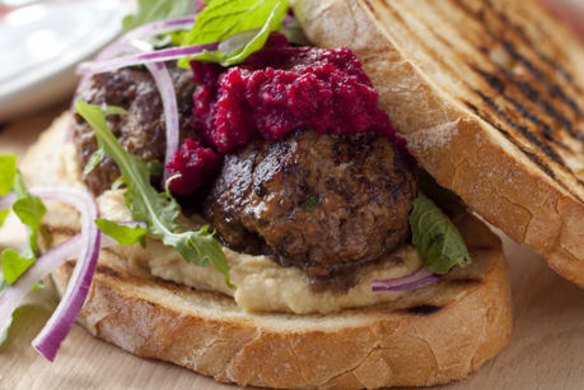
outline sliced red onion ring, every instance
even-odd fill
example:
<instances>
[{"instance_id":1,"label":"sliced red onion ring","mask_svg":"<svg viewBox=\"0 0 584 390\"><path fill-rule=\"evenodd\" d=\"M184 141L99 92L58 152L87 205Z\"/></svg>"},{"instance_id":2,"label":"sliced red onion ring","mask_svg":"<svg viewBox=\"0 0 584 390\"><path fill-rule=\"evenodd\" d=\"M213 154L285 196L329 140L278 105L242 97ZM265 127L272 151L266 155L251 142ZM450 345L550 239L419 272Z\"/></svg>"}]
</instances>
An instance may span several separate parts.
<instances>
[{"instance_id":1,"label":"sliced red onion ring","mask_svg":"<svg viewBox=\"0 0 584 390\"><path fill-rule=\"evenodd\" d=\"M194 23L195 14L187 16L164 21L156 22L143 26L131 31L104 49L97 55L96 60L103 60L115 57L122 54L127 51L131 42L137 40L147 39L155 36L174 32L190 28Z\"/></svg>"},{"instance_id":2,"label":"sliced red onion ring","mask_svg":"<svg viewBox=\"0 0 584 390\"><path fill-rule=\"evenodd\" d=\"M76 208L81 214L81 233L80 238L82 249L72 275L65 292L58 306L41 332L32 342L33 347L49 361L53 361L62 342L70 331L76 320L88 295L90 286L95 272L99 255L101 236L100 232L94 222L98 217L98 209L95 200L88 192L73 190L40 189L31 191L42 199L63 202Z\"/></svg>"},{"instance_id":3,"label":"sliced red onion ring","mask_svg":"<svg viewBox=\"0 0 584 390\"><path fill-rule=\"evenodd\" d=\"M416 290L432 284L440 280L440 277L426 269L423 268L410 275L400 278L377 280L373 281L372 286L372 292L387 292L410 291Z\"/></svg>"},{"instance_id":4,"label":"sliced red onion ring","mask_svg":"<svg viewBox=\"0 0 584 390\"><path fill-rule=\"evenodd\" d=\"M143 39L190 28L194 25L195 14L187 15L187 16L174 19L170 19L152 23L142 26L131 31L121 38L127 41L135 39Z\"/></svg>"},{"instance_id":5,"label":"sliced red onion ring","mask_svg":"<svg viewBox=\"0 0 584 390\"><path fill-rule=\"evenodd\" d=\"M179 121L177 97L173 82L166 66L160 63L146 65L152 75L159 90L163 104L166 126L166 147L164 175L164 183L168 179L169 175L168 171L166 167L177 151L179 147L180 138Z\"/></svg>"},{"instance_id":6,"label":"sliced red onion ring","mask_svg":"<svg viewBox=\"0 0 584 390\"><path fill-rule=\"evenodd\" d=\"M16 196L14 194L10 194L3 197L0 197L0 211L2 211L10 208L16 200Z\"/></svg>"},{"instance_id":7,"label":"sliced red onion ring","mask_svg":"<svg viewBox=\"0 0 584 390\"><path fill-rule=\"evenodd\" d=\"M214 44L198 45L185 47L171 48L145 53L135 54L126 56L103 61L86 62L81 64L77 69L77 73L83 76L113 71L125 67L170 61L192 56L200 53L206 50L212 51L217 49L218 44Z\"/></svg>"},{"instance_id":8,"label":"sliced red onion ring","mask_svg":"<svg viewBox=\"0 0 584 390\"><path fill-rule=\"evenodd\" d=\"M12 286L7 289L0 297L0 329L4 330L10 323L11 314L38 280L42 279L64 262L72 257L77 257L78 261L62 300L43 329L33 342L33 347L49 360L53 361L62 342L75 322L87 296L96 267L99 254L101 235L94 222L98 215L98 210L95 201L89 193L77 190L64 190L44 188L30 190L33 194L45 200L62 202L71 205L80 211L82 216L81 227L81 235L58 246L43 256ZM13 195L0 199L1 207L8 206L16 199Z\"/></svg>"},{"instance_id":9,"label":"sliced red onion ring","mask_svg":"<svg viewBox=\"0 0 584 390\"><path fill-rule=\"evenodd\" d=\"M8 329L11 323L12 313L20 306L22 302L38 281L44 279L51 273L68 260L75 258L80 252L82 248L82 240L81 236L77 236L53 248L40 257L33 266L0 296L0 333Z\"/></svg>"}]
</instances>

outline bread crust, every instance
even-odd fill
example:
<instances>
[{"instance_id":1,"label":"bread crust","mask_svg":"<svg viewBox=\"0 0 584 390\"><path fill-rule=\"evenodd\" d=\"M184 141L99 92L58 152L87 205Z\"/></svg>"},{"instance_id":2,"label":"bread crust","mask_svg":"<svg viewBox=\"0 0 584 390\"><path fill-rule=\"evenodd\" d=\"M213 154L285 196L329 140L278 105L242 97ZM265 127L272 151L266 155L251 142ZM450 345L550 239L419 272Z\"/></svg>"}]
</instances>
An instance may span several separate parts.
<instances>
[{"instance_id":1,"label":"bread crust","mask_svg":"<svg viewBox=\"0 0 584 390\"><path fill-rule=\"evenodd\" d=\"M467 215L457 222L475 261L471 267L454 271L439 283L414 292L394 303L344 311L330 315L257 314L243 312L232 299L221 294L199 291L156 279L133 268L128 268L126 260L111 249L101 251L97 272L80 318L82 325L92 334L138 356L171 362L226 383L277 388L340 388L347 389L434 385L462 379L499 353L510 342L512 325L511 304L507 268L499 239L474 217ZM48 160L66 141L67 116L62 116L29 152L22 167L26 180L35 185L53 185L63 181L55 172L65 173L75 182L76 171L64 169L54 160ZM74 210L52 204L46 218L44 239L54 244L75 235L78 228L77 215ZM63 293L74 264L68 263L52 275L59 292Z\"/></svg>"},{"instance_id":2,"label":"bread crust","mask_svg":"<svg viewBox=\"0 0 584 390\"><path fill-rule=\"evenodd\" d=\"M510 26L507 32L482 30L484 36L508 34L517 51L525 54L524 62L542 71L536 75L558 81L556 87L564 89L573 99L573 107L584 107L581 92L576 92L584 83L583 75L577 64L584 58L584 52L573 36L533 2L529 2L529 11L519 16L523 1L483 1L468 0L435 2L424 1L416 2L420 16L412 16L405 2L386 0L294 0L295 11L309 38L318 45L327 47L346 46L352 49L362 61L365 69L380 93L380 104L408 141L410 149L420 164L442 185L458 193L473 210L518 242L527 244L547 259L550 267L570 281L584 288L584 186L573 165L566 171L545 156L526 153L521 149L531 147L511 126L503 122L517 110L507 109L507 118L492 106L506 108L508 95L515 97L528 111L514 123L521 131L532 130L537 137L548 125L553 137L563 137L562 141L576 143L575 149L582 149L582 140L575 141L569 138L549 112L569 118L569 109L545 95L541 107L521 94L516 84L529 91L554 87L554 81L528 79L522 84L515 80L507 80L497 72L488 75L478 72L470 74L473 64L487 61L480 57L482 48L464 46L457 39L453 27L445 23L428 26L427 16L438 12L427 9L447 3L461 30L470 35L476 21L468 16L468 9L482 9L484 14L502 12ZM445 42L427 34L429 30L451 29L451 46L459 46L473 55L468 58L455 57L455 51L446 49ZM472 79L471 87L443 80L452 69L460 66L460 80ZM541 51L535 59L528 56L532 51L522 40L537 39ZM570 75L572 87L559 70L555 73L550 69L551 57L558 61L557 68ZM554 37L540 36L533 26L540 26L554 32ZM416 43L410 35L421 34L424 41ZM514 29L520 29L522 35L514 43ZM583 162L581 154L575 153L576 165ZM395 26L407 25L411 28L407 33ZM546 150L548 142L544 140L537 144ZM579 127L577 117L572 120L574 128ZM483 96L483 101L476 103L477 96ZM442 52L431 52L436 47L441 48ZM480 22L488 26L490 18ZM499 48L492 48L492 56ZM470 45L478 45L470 39Z\"/></svg>"}]
</instances>

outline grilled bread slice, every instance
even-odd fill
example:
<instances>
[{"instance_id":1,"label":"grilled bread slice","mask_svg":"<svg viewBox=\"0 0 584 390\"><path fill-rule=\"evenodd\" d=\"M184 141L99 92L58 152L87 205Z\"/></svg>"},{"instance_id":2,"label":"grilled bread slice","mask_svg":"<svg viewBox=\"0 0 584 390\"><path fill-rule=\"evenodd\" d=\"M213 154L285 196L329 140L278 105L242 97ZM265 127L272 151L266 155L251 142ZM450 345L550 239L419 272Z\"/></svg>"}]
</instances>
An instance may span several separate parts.
<instances>
[{"instance_id":1,"label":"grilled bread slice","mask_svg":"<svg viewBox=\"0 0 584 390\"><path fill-rule=\"evenodd\" d=\"M126 260L113 247L102 251L96 275L80 318L83 325L90 333L139 356L172 362L224 382L275 388L376 388L390 386L410 386L433 385L463 378L499 353L510 341L512 324L511 305L507 269L499 239L474 217L467 215L457 221L475 262L470 267L454 271L438 283L412 293L393 303L324 315L253 314L242 311L231 298L221 294L200 291L159 280L134 267L128 267ZM78 169L67 169L60 152L67 141L68 116L63 116L30 150L22 165L23 174L32 185L70 185L78 182ZM76 234L78 216L72 209L50 203L45 228L45 242L57 243ZM52 276L61 294L71 274L73 264L69 263Z\"/></svg>"},{"instance_id":2,"label":"grilled bread slice","mask_svg":"<svg viewBox=\"0 0 584 390\"><path fill-rule=\"evenodd\" d=\"M504 0L296 0L294 4L296 14L310 39L317 45L329 47L345 46L354 50L380 93L381 103L397 128L407 139L411 150L419 162L441 185L458 193L471 208L517 241L529 245L548 260L550 266L565 278L584 288L584 66L584 50L573 34L550 17L536 1Z\"/></svg>"}]
</instances>

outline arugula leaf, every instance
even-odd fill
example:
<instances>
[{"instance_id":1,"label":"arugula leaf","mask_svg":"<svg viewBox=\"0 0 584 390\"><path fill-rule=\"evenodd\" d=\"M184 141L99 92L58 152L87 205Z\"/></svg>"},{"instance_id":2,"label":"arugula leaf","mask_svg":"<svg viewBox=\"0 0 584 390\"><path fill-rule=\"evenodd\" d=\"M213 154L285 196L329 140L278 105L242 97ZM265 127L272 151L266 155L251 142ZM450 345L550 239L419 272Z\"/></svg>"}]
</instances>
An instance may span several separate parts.
<instances>
[{"instance_id":1,"label":"arugula leaf","mask_svg":"<svg viewBox=\"0 0 584 390\"><path fill-rule=\"evenodd\" d=\"M9 214L10 210L8 209L4 210L0 210L0 229L4 224L4 223Z\"/></svg>"},{"instance_id":2,"label":"arugula leaf","mask_svg":"<svg viewBox=\"0 0 584 390\"><path fill-rule=\"evenodd\" d=\"M27 258L21 255L13 249L6 249L2 254L1 262L2 268L2 273L4 278L7 283L11 285L27 270L35 263L36 259L35 257Z\"/></svg>"},{"instance_id":3,"label":"arugula leaf","mask_svg":"<svg viewBox=\"0 0 584 390\"><path fill-rule=\"evenodd\" d=\"M103 148L99 147L92 155L84 168L83 173L84 177L88 175L100 165L107 156ZM115 106L111 106L104 109L106 116L113 115L127 115L128 111L120 107Z\"/></svg>"},{"instance_id":4,"label":"arugula leaf","mask_svg":"<svg viewBox=\"0 0 584 390\"><path fill-rule=\"evenodd\" d=\"M138 10L136 14L127 16L122 20L124 32L134 29L145 24L157 21L176 17L185 16L189 13L190 5L193 0L138 0Z\"/></svg>"},{"instance_id":5,"label":"arugula leaf","mask_svg":"<svg viewBox=\"0 0 584 390\"><path fill-rule=\"evenodd\" d=\"M15 178L17 174L17 158L15 154L0 154L0 196L4 196L11 192L14 186Z\"/></svg>"},{"instance_id":6,"label":"arugula leaf","mask_svg":"<svg viewBox=\"0 0 584 390\"><path fill-rule=\"evenodd\" d=\"M195 19L195 23L193 29L189 31L183 39L182 46L201 45L221 42L244 33L255 32L250 37L226 52L220 49L212 52L206 51L192 58L200 61L215 62L225 67L240 63L252 54L262 49L272 32L280 31L289 9L288 0L212 0L208 4ZM179 61L179 66L188 68L190 59L184 58Z\"/></svg>"},{"instance_id":7,"label":"arugula leaf","mask_svg":"<svg viewBox=\"0 0 584 390\"><path fill-rule=\"evenodd\" d=\"M29 227L30 233L29 242L30 254L24 255L26 257L35 257L38 251L38 231L40 227L47 210L44 204L40 198L31 194L24 183L21 176L18 174L15 181L15 191L19 199L15 202L12 208L15 213L22 223Z\"/></svg>"},{"instance_id":8,"label":"arugula leaf","mask_svg":"<svg viewBox=\"0 0 584 390\"><path fill-rule=\"evenodd\" d=\"M456 227L444 213L429 199L423 195L419 195L415 201L413 210L410 216L410 222L412 233L412 240L413 244L419 251L424 267L437 274L446 274L457 265L463 267L471 264L471 259L462 236Z\"/></svg>"},{"instance_id":9,"label":"arugula leaf","mask_svg":"<svg viewBox=\"0 0 584 390\"><path fill-rule=\"evenodd\" d=\"M83 175L86 176L88 175L99 166L106 156L106 154L103 148L98 148L92 155L86 165L83 171Z\"/></svg>"},{"instance_id":10,"label":"arugula leaf","mask_svg":"<svg viewBox=\"0 0 584 390\"><path fill-rule=\"evenodd\" d=\"M21 176L17 173L14 180L14 187L18 200L13 204L12 209L22 223L28 227L29 233L29 240L28 245L19 253L11 249L7 249L2 252L0 259L0 264L4 282L11 285L36 262L38 251L38 232L40 228L42 220L46 213L46 207L40 198L31 194L24 183Z\"/></svg>"},{"instance_id":11,"label":"arugula leaf","mask_svg":"<svg viewBox=\"0 0 584 390\"><path fill-rule=\"evenodd\" d=\"M134 220L146 222L152 235L162 240L165 245L176 249L186 261L199 265L206 265L210 262L224 275L226 283L230 286L227 264L222 248L206 226L197 231L193 231L179 221L181 213L180 207L176 201L164 193L159 193L150 185L150 171L148 165L139 158L127 152L107 127L105 113L99 106L88 104L79 99L75 104L76 112L83 117L94 130L99 144L117 164L127 188L124 194L125 202Z\"/></svg>"},{"instance_id":12,"label":"arugula leaf","mask_svg":"<svg viewBox=\"0 0 584 390\"><path fill-rule=\"evenodd\" d=\"M33 265L36 260L38 249L38 232L40 228L42 220L46 213L46 209L41 199L31 194L28 190L22 178L17 169L17 159L15 155L11 154L0 154L0 196L5 195L14 190L17 196L17 201L13 204L12 209L22 223L28 227L29 231L29 241L28 246L19 253L11 249L7 249L2 252L0 258L0 267L2 278L0 281L0 287L12 284L29 268ZM0 226L2 226L10 210L0 210Z\"/></svg>"},{"instance_id":13,"label":"arugula leaf","mask_svg":"<svg viewBox=\"0 0 584 390\"><path fill-rule=\"evenodd\" d=\"M2 272L0 272L0 293L2 293L9 285L4 278ZM1 341L0 343L1 345Z\"/></svg>"},{"instance_id":14,"label":"arugula leaf","mask_svg":"<svg viewBox=\"0 0 584 390\"><path fill-rule=\"evenodd\" d=\"M95 222L101 232L116 240L120 244L126 246L130 246L139 242L144 246L144 238L148 235L149 231L141 227L142 226L131 227L120 225L112 221L104 219L97 219Z\"/></svg>"}]
</instances>

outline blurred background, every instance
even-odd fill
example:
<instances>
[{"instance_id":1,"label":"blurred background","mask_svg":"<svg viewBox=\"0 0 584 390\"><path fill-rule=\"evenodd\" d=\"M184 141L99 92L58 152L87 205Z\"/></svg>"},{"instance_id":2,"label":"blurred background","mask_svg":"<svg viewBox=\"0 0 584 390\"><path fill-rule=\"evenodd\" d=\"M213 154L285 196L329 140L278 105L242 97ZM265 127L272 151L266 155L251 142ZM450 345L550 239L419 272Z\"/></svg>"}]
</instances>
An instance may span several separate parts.
<instances>
[{"instance_id":1,"label":"blurred background","mask_svg":"<svg viewBox=\"0 0 584 390\"><path fill-rule=\"evenodd\" d=\"M132 10L135 3L130 0L0 0L0 128L19 119L26 119L32 114L50 105L63 104L70 96L78 80L75 74L75 68L78 63L93 56L101 48L117 36L121 29L121 19ZM584 7L584 0L514 0L518 1L543 1L550 11L570 25L584 38Z\"/></svg>"},{"instance_id":2,"label":"blurred background","mask_svg":"<svg viewBox=\"0 0 584 390\"><path fill-rule=\"evenodd\" d=\"M98 50L118 35L121 29L121 18L130 11L131 3L124 0L0 0L0 123L4 123L35 111L70 95L77 81L74 70L78 63L93 56Z\"/></svg>"}]
</instances>

